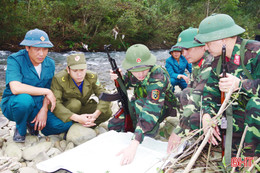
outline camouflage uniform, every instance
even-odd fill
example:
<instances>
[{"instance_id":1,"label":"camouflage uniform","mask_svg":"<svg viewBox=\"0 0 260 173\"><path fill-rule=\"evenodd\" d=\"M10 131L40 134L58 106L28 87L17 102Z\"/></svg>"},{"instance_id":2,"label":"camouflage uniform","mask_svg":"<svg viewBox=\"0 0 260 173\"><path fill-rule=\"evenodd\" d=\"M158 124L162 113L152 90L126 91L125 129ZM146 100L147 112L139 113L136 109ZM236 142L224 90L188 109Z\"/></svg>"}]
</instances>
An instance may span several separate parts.
<instances>
[{"instance_id":1,"label":"camouflage uniform","mask_svg":"<svg viewBox=\"0 0 260 173\"><path fill-rule=\"evenodd\" d=\"M182 92L180 96L181 103L183 106L183 113L181 118L180 119L180 124L172 131L180 136L182 136L190 130L199 129L200 125L200 115L201 103L201 99L203 92L204 87L210 74L211 68L211 64L214 58L207 52L205 52L203 57L197 62L193 64L193 68L192 70L193 72L191 76L191 80L188 87L184 90Z\"/></svg>"},{"instance_id":2,"label":"camouflage uniform","mask_svg":"<svg viewBox=\"0 0 260 173\"><path fill-rule=\"evenodd\" d=\"M242 88L239 96L232 105L233 113L233 137L232 148L237 151L241 138L243 132L246 125L250 126L249 127L245 139L244 146L250 147L252 149L245 149L245 156L260 156L260 121L259 117L260 113L260 97L259 99L260 93L260 42L254 41L247 43L245 47L245 58L243 62L240 62L240 50L242 39L238 37L229 62L227 62L227 72L239 78L242 77ZM215 58L212 64L212 70L209 78L207 83L203 91L202 109L204 114L207 113L211 115L212 117L215 116L221 105L221 96L218 83L219 81L219 77L216 72L217 63L220 57L215 57ZM249 80L247 76L246 76L242 67L242 63L243 63L251 74L254 80ZM235 98L236 92L232 93L232 98ZM235 156L235 153L232 154Z\"/></svg>"},{"instance_id":3,"label":"camouflage uniform","mask_svg":"<svg viewBox=\"0 0 260 173\"><path fill-rule=\"evenodd\" d=\"M131 101L132 108L133 108L137 124L133 124L135 129L133 138L141 143L143 141L144 135L151 136L155 136L159 128L159 124L168 116L176 116L177 110L177 101L175 97L172 92L172 86L169 79L169 76L165 69L155 65L156 66L151 67L145 79L142 81L137 80L129 71L124 75L124 79L126 88L134 87L134 96ZM123 131L124 127L124 116L123 114L116 118L112 118L109 122L108 126L110 130Z\"/></svg>"}]
</instances>

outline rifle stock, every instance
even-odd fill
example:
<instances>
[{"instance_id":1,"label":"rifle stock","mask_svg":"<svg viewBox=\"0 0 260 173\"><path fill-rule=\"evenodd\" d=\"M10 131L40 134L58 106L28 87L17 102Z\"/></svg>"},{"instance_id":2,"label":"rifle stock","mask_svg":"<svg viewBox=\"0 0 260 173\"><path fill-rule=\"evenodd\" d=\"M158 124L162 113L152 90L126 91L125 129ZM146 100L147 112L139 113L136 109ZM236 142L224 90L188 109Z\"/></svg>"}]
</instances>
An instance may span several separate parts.
<instances>
[{"instance_id":1,"label":"rifle stock","mask_svg":"<svg viewBox=\"0 0 260 173\"><path fill-rule=\"evenodd\" d=\"M113 116L116 118L118 118L123 112L125 116L125 126L124 130L125 132L129 131L134 132L133 123L132 118L133 114L131 110L131 106L129 101L127 93L122 76L116 63L115 59L111 58L110 54L109 53L109 49L111 45L104 45L104 48L107 54L108 58L109 61L112 68L113 73L117 74L118 78L115 81L115 85L120 96L119 102L121 102L121 107L118 112Z\"/></svg>"}]
</instances>

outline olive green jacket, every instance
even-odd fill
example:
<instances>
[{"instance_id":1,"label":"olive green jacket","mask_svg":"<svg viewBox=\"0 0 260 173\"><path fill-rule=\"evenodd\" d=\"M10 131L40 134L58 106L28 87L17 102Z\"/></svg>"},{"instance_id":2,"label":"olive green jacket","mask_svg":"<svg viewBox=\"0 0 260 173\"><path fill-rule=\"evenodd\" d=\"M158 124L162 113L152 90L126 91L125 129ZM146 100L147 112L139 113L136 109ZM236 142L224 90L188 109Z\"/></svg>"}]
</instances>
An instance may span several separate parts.
<instances>
[{"instance_id":1,"label":"olive green jacket","mask_svg":"<svg viewBox=\"0 0 260 173\"><path fill-rule=\"evenodd\" d=\"M93 72L89 71L86 72L86 74L83 85L82 92L82 94L80 91L73 81L69 74L68 75L67 70L63 70L55 75L53 78L51 86L51 90L52 90L56 98L56 106L53 113L64 122L72 121L70 119L70 118L74 113L64 106L64 103L68 101L73 98L79 100L82 104L82 106L86 105L89 99L92 94L96 95L98 97L102 92L106 92L106 91L100 84L97 77L97 74ZM97 106L97 110L100 110L103 114L107 110L109 109L110 103L105 101L99 100L99 102Z\"/></svg>"}]
</instances>

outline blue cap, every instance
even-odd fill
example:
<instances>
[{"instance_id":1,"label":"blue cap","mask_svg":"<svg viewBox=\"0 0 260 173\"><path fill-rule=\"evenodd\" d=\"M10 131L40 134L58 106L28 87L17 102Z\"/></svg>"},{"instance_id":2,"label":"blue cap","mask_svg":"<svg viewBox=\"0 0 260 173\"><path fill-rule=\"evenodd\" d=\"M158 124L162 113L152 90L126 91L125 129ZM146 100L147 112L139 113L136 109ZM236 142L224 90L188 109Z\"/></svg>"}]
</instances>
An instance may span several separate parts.
<instances>
[{"instance_id":1,"label":"blue cap","mask_svg":"<svg viewBox=\"0 0 260 173\"><path fill-rule=\"evenodd\" d=\"M50 41L47 33L42 30L40 30L36 28L36 29L31 30L27 32L24 39L20 44L22 46L41 47L48 48L54 47L53 46L53 45Z\"/></svg>"}]
</instances>

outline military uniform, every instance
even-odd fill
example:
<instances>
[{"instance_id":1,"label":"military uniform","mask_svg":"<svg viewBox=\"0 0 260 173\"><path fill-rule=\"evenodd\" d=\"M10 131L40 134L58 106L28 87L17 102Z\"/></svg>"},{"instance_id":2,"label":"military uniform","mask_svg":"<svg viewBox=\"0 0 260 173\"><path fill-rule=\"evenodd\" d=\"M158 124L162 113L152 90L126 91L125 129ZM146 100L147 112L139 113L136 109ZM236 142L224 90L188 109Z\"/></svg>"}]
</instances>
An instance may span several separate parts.
<instances>
[{"instance_id":1,"label":"military uniform","mask_svg":"<svg viewBox=\"0 0 260 173\"><path fill-rule=\"evenodd\" d=\"M126 57L123 62L123 67L128 71L123 77L126 88L133 87L134 89L134 95L131 101L131 108L134 112L132 118L134 130L134 134L133 139L142 143L144 136L149 136L154 137L157 133L159 128L159 124L163 121L165 117L170 116L176 116L177 112L177 102L176 98L173 94L172 90L172 86L170 82L169 76L166 70L161 67L156 65L156 57L150 53L149 49L145 45L137 44L132 46L128 49L126 53ZM125 116L122 114L117 118L113 118L109 121L108 128L111 130L124 131ZM144 79L139 80L135 72L145 73Z\"/></svg>"},{"instance_id":2,"label":"military uniform","mask_svg":"<svg viewBox=\"0 0 260 173\"><path fill-rule=\"evenodd\" d=\"M172 92L172 87L170 83L168 74L167 74L166 70L159 66L154 65L150 70L146 77L142 82L136 79L129 71L124 77L125 84L127 88L134 87L134 96L131 101L131 104L134 111L135 116L137 123L135 127L134 135L134 139L140 142L142 142L144 135L151 136L155 136L158 131L160 123L168 116L176 116L177 110L176 106L177 102L175 97ZM124 124L124 115L121 115L118 119L114 118L109 121L109 129L119 131L123 130Z\"/></svg>"},{"instance_id":3,"label":"military uniform","mask_svg":"<svg viewBox=\"0 0 260 173\"><path fill-rule=\"evenodd\" d=\"M249 127L245 140L244 146L250 147L252 149L245 149L245 155L248 156L260 155L260 123L259 119L260 111L260 107L259 109L260 101L259 99L260 93L260 42L255 41L247 43L244 62L240 61L240 50L242 39L238 37L230 60L227 64L227 72L239 78L242 77L242 89L239 98L235 100L232 105L233 113L233 149L237 151L241 138L242 134L246 125L250 126ZM220 107L220 91L218 87L219 76L216 72L217 64L220 57L216 57L212 64L212 71L209 78L207 83L204 89L202 109L204 113L207 113L213 116L216 114ZM250 72L254 80L249 80L245 74L241 63L244 63L246 67ZM236 92L232 94L232 98L235 98Z\"/></svg>"},{"instance_id":4,"label":"military uniform","mask_svg":"<svg viewBox=\"0 0 260 173\"><path fill-rule=\"evenodd\" d=\"M51 90L52 90L56 98L56 106L54 110L54 114L58 117L64 122L68 122L71 121L70 118L74 113L78 114L91 113L95 112L95 110L99 110L102 112L95 122L97 125L109 119L112 113L110 107L110 102L99 100L99 104L93 99L91 99L91 96L94 95L98 97L101 93L106 91L100 84L97 77L96 73L87 70L85 77L83 81L82 94L79 89L75 84L70 76L66 70L63 70L55 75L52 82L51 86Z\"/></svg>"},{"instance_id":5,"label":"military uniform","mask_svg":"<svg viewBox=\"0 0 260 173\"><path fill-rule=\"evenodd\" d=\"M210 74L211 68L211 64L214 58L207 52L205 52L204 56L197 62L193 64L193 68L190 82L188 88L184 89L181 94L180 99L183 106L183 113L180 119L180 124L175 128L173 132L181 136L185 135L190 130L199 129L200 125L200 118L201 100L203 92L204 87Z\"/></svg>"}]
</instances>

